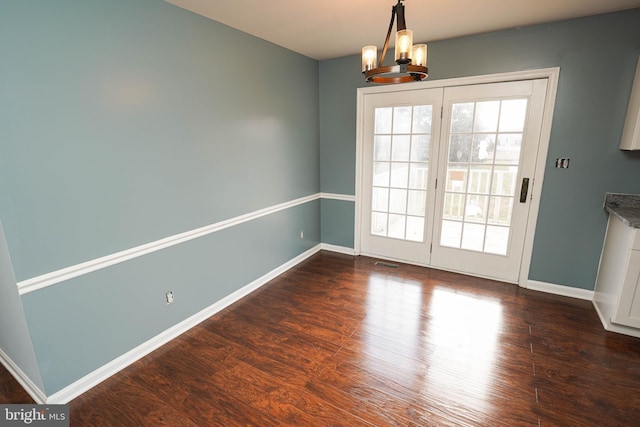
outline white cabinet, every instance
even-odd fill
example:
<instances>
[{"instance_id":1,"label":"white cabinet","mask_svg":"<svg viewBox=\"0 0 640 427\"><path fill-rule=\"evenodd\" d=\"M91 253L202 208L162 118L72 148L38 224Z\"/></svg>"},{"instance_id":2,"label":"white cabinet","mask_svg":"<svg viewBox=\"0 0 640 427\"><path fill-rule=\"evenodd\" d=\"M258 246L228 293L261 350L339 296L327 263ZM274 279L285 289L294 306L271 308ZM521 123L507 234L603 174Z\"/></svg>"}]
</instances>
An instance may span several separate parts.
<instances>
[{"instance_id":1,"label":"white cabinet","mask_svg":"<svg viewBox=\"0 0 640 427\"><path fill-rule=\"evenodd\" d=\"M620 149L625 150L640 150L640 58L639 58L635 76L629 101L625 123L621 140Z\"/></svg>"},{"instance_id":2,"label":"white cabinet","mask_svg":"<svg viewBox=\"0 0 640 427\"><path fill-rule=\"evenodd\" d=\"M614 216L610 215L594 293L594 305L606 330L640 337L640 229L634 228L627 225Z\"/></svg>"},{"instance_id":3,"label":"white cabinet","mask_svg":"<svg viewBox=\"0 0 640 427\"><path fill-rule=\"evenodd\" d=\"M612 321L616 323L640 328L640 250L631 250L629 256L629 261L622 285L618 306Z\"/></svg>"}]
</instances>

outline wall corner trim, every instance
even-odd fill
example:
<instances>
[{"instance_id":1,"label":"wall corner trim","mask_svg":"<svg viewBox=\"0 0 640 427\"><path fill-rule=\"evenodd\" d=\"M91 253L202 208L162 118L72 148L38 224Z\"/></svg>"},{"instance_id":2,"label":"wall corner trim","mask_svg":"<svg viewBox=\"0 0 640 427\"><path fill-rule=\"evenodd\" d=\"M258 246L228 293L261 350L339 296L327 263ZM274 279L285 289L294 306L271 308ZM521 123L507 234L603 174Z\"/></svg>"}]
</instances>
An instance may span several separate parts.
<instances>
[{"instance_id":1,"label":"wall corner trim","mask_svg":"<svg viewBox=\"0 0 640 427\"><path fill-rule=\"evenodd\" d=\"M7 370L33 399L38 404L43 404L47 402L46 394L36 386L33 382L15 362L0 348L0 362Z\"/></svg>"},{"instance_id":2,"label":"wall corner trim","mask_svg":"<svg viewBox=\"0 0 640 427\"><path fill-rule=\"evenodd\" d=\"M525 288L527 289L539 291L551 294L575 298L585 300L592 301L594 296L594 291L585 289L549 283L531 280L527 280Z\"/></svg>"},{"instance_id":3,"label":"wall corner trim","mask_svg":"<svg viewBox=\"0 0 640 427\"><path fill-rule=\"evenodd\" d=\"M320 244L320 249L323 250L339 253L354 256L356 256L355 250L352 248L341 246L334 245L323 243Z\"/></svg>"},{"instance_id":4,"label":"wall corner trim","mask_svg":"<svg viewBox=\"0 0 640 427\"><path fill-rule=\"evenodd\" d=\"M320 197L323 199L339 200L344 201L350 201L355 202L357 196L353 195L349 195L333 193L320 193Z\"/></svg>"}]
</instances>

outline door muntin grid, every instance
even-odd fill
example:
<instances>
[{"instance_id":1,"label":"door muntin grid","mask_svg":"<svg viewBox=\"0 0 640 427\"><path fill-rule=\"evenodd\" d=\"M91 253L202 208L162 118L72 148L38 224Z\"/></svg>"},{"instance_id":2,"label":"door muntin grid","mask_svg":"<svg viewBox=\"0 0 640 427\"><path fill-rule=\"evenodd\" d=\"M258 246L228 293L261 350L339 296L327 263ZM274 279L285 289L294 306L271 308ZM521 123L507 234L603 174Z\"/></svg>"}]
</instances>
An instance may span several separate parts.
<instances>
[{"instance_id":1,"label":"door muntin grid","mask_svg":"<svg viewBox=\"0 0 640 427\"><path fill-rule=\"evenodd\" d=\"M374 121L374 141L372 174L371 235L416 242L424 242L425 236L426 208L432 121L432 105L410 105L406 106L385 107L375 108Z\"/></svg>"},{"instance_id":2,"label":"door muntin grid","mask_svg":"<svg viewBox=\"0 0 640 427\"><path fill-rule=\"evenodd\" d=\"M505 256L508 252L509 237L516 192L516 181L518 176L525 121L528 103L526 98L457 103L452 104L451 123L449 137L440 239L440 245L450 247Z\"/></svg>"}]
</instances>

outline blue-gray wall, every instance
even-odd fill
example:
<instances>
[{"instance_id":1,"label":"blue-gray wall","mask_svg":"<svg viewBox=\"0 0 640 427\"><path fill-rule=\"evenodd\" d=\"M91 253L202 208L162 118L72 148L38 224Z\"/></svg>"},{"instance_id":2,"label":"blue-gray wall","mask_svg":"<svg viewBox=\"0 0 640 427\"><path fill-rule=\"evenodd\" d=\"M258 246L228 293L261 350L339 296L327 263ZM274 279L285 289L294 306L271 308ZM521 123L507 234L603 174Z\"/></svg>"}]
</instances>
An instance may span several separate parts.
<instances>
[{"instance_id":1,"label":"blue-gray wall","mask_svg":"<svg viewBox=\"0 0 640 427\"><path fill-rule=\"evenodd\" d=\"M431 80L560 66L560 77L533 253L529 279L593 290L605 230L607 217L602 208L605 192L640 193L640 154L623 152L618 149L634 72L640 49L640 8L629 11L429 43L429 67ZM360 71L360 56L351 56L320 62L320 94L321 188L323 192L355 195L356 88L365 86ZM322 205L322 235L325 242L353 231L353 220L343 205ZM571 158L570 169L555 169L553 163L557 157ZM351 230L344 230L346 223L351 223Z\"/></svg>"},{"instance_id":2,"label":"blue-gray wall","mask_svg":"<svg viewBox=\"0 0 640 427\"><path fill-rule=\"evenodd\" d=\"M22 317L13 287L15 283L143 244L319 192L354 195L356 87L363 86L357 55L319 63L158 0L12 0L0 2L0 215L8 252L3 254L0 293L16 303L11 318ZM430 43L431 79L560 66L561 76L530 279L592 289L606 220L601 204L605 191L640 193L640 156L617 150L635 63L640 47L640 10ZM296 206L225 230L23 295L22 304L38 366L26 360L22 366L48 396L321 242L353 247L353 201L322 199ZM3 334L0 345L18 359L29 358L28 337ZM560 171L549 166L556 156L571 157L571 169ZM173 289L177 302L167 307L163 293Z\"/></svg>"},{"instance_id":3,"label":"blue-gray wall","mask_svg":"<svg viewBox=\"0 0 640 427\"><path fill-rule=\"evenodd\" d=\"M319 192L319 123L318 62L158 0L13 0L0 2L0 214L17 282ZM127 351L320 243L320 200L315 200L250 222L24 295L22 301L47 395L52 394ZM166 307L164 294L173 289L176 303Z\"/></svg>"},{"instance_id":4,"label":"blue-gray wall","mask_svg":"<svg viewBox=\"0 0 640 427\"><path fill-rule=\"evenodd\" d=\"M0 208L18 281L309 194L318 192L318 113L317 62L158 0L127 1L123 0L56 1L32 0L0 3L0 38L2 45L0 132L2 148L0 171L3 180Z\"/></svg>"}]
</instances>

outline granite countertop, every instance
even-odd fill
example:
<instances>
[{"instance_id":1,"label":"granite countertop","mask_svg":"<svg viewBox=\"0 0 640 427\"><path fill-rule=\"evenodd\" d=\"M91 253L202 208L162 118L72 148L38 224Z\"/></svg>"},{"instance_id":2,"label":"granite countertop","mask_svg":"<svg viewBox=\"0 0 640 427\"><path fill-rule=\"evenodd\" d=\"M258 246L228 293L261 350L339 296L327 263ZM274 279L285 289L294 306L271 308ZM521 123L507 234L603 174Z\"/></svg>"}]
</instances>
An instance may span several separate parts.
<instances>
[{"instance_id":1,"label":"granite countertop","mask_svg":"<svg viewBox=\"0 0 640 427\"><path fill-rule=\"evenodd\" d=\"M606 211L615 216L628 226L635 228L640 228L640 195L610 193L606 193L604 206Z\"/></svg>"}]
</instances>

